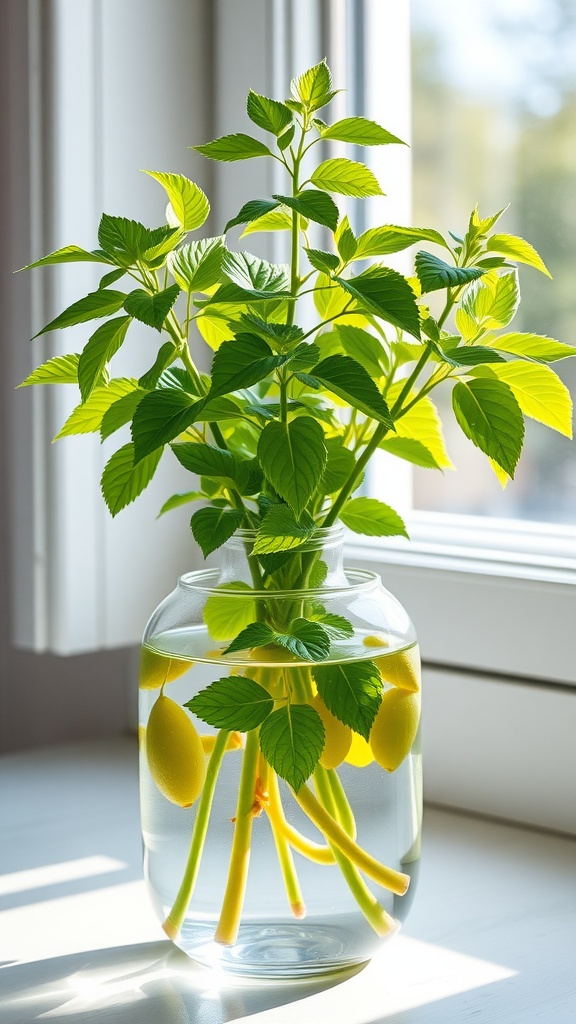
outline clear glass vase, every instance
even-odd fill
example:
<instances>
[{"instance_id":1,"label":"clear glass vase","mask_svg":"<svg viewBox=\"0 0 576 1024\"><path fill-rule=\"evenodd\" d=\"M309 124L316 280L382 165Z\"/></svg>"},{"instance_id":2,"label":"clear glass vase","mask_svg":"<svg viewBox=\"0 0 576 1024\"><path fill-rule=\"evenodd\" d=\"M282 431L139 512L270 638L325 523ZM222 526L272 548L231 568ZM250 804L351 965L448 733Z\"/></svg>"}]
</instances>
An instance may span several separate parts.
<instances>
[{"instance_id":1,"label":"clear glass vase","mask_svg":"<svg viewBox=\"0 0 576 1024\"><path fill-rule=\"evenodd\" d=\"M419 735L419 656L414 629L404 609L373 573L342 567L342 528L317 531L313 539L290 553L292 576L296 557L303 588L278 591L254 571L253 533L240 530L221 550L221 568L188 573L152 615L143 638L140 686L141 794L145 873L153 905L169 937L194 960L252 977L303 977L364 963L402 923L413 897L420 847L422 786ZM318 766L299 790L293 789L272 768L260 750L260 728L242 733L209 727L184 705L215 681L224 679L237 688L245 678L261 686L275 709L306 704L317 711L324 727L324 745ZM329 657L315 662L273 643L247 651L221 653L249 622L268 622L279 634L295 616L333 624ZM328 713L332 681L342 698L361 706L364 692L382 700L367 740ZM344 617L351 625L346 636L335 627Z\"/></svg>"}]
</instances>

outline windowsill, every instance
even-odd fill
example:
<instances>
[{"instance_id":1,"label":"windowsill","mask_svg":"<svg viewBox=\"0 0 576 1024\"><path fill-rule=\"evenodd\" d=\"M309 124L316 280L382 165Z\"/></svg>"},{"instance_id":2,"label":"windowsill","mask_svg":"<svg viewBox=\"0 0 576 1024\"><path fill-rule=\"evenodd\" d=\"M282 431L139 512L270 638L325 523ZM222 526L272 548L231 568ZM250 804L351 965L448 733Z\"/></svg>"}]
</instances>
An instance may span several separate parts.
<instances>
[{"instance_id":1,"label":"windowsill","mask_svg":"<svg viewBox=\"0 0 576 1024\"><path fill-rule=\"evenodd\" d=\"M363 970L339 984L300 983L295 986L226 984L186 960L166 939L149 909L141 877L135 743L118 737L9 756L2 759L5 871L25 873L15 877L0 917L0 959L6 963L0 972L4 1024L27 1024L43 1015L88 1024L141 1024L145 1020L177 1021L207 1019L216 1024L250 1017L259 1024L450 1024L473 1017L479 1023L549 1020L559 1024L573 1020L574 986L572 955L576 938L573 908L576 895L574 840L432 808L427 809L422 872L416 899L404 932ZM44 877L30 871L60 864Z\"/></svg>"}]
</instances>

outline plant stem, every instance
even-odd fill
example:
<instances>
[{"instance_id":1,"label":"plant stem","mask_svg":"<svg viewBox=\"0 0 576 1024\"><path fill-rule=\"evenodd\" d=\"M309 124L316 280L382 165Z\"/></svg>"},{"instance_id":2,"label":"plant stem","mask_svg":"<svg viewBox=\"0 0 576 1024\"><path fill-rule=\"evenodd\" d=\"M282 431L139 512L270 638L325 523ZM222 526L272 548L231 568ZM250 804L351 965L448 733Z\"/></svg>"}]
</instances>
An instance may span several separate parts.
<instances>
[{"instance_id":1,"label":"plant stem","mask_svg":"<svg viewBox=\"0 0 576 1024\"><path fill-rule=\"evenodd\" d=\"M233 839L227 883L219 920L214 937L215 941L223 945L233 945L237 939L245 893L250 855L250 845L253 819L254 815L253 811L259 750L258 730L251 730L247 735L240 781Z\"/></svg>"},{"instance_id":2,"label":"plant stem","mask_svg":"<svg viewBox=\"0 0 576 1024\"><path fill-rule=\"evenodd\" d=\"M357 831L356 822L352 810L341 782L335 769L326 769L325 773L332 792L333 801L337 812L337 817L341 825L351 838L355 840L357 835Z\"/></svg>"},{"instance_id":3,"label":"plant stem","mask_svg":"<svg viewBox=\"0 0 576 1024\"><path fill-rule=\"evenodd\" d=\"M351 861L361 870L384 888L388 889L398 895L404 895L410 882L409 876L386 866L374 858L356 843L318 800L307 786L303 785L297 792L293 791L296 800L311 820L326 837L328 841L332 843Z\"/></svg>"},{"instance_id":4,"label":"plant stem","mask_svg":"<svg viewBox=\"0 0 576 1024\"><path fill-rule=\"evenodd\" d=\"M306 908L300 887L289 842L277 824L275 817L269 815L270 824L287 895L293 916L299 919L305 918ZM280 800L277 777L275 772L271 771L268 775L268 786L269 802L274 801L277 806Z\"/></svg>"},{"instance_id":5,"label":"plant stem","mask_svg":"<svg viewBox=\"0 0 576 1024\"><path fill-rule=\"evenodd\" d=\"M222 761L230 735L229 731L221 730L218 734L206 771L206 777L199 804L191 842L190 850L181 885L171 910L163 925L163 929L171 939L175 938L181 927L192 896L197 878L210 816L215 787Z\"/></svg>"},{"instance_id":6,"label":"plant stem","mask_svg":"<svg viewBox=\"0 0 576 1024\"><path fill-rule=\"evenodd\" d=\"M266 808L266 812L271 822L286 839L294 849L311 861L321 864L335 864L334 855L330 847L316 843L308 839L300 832L287 822L284 813L278 784L276 782L276 788L270 787L269 794L269 802Z\"/></svg>"},{"instance_id":7,"label":"plant stem","mask_svg":"<svg viewBox=\"0 0 576 1024\"><path fill-rule=\"evenodd\" d=\"M360 909L375 932L381 937L390 934L397 926L393 918L387 913L367 887L356 866L338 848L335 844L331 843L335 859L346 882ZM327 774L319 764L314 773L315 786L319 797L327 811L337 817L338 809L332 788Z\"/></svg>"}]
</instances>

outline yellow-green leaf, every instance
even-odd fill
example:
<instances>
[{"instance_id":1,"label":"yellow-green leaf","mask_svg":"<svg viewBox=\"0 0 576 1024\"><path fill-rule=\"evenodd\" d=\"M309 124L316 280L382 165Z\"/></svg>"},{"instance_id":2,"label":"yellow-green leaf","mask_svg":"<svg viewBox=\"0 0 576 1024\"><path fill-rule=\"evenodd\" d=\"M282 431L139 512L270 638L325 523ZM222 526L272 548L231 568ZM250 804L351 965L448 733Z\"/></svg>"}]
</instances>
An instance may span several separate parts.
<instances>
[{"instance_id":1,"label":"yellow-green leaf","mask_svg":"<svg viewBox=\"0 0 576 1024\"><path fill-rule=\"evenodd\" d=\"M439 468L455 469L446 450L440 418L432 400L426 396L417 403L403 416L395 422L396 437L402 437L411 438L420 442L431 452ZM388 403L392 406L401 389L401 382L392 387L387 396Z\"/></svg>"},{"instance_id":2,"label":"yellow-green leaf","mask_svg":"<svg viewBox=\"0 0 576 1024\"><path fill-rule=\"evenodd\" d=\"M173 211L179 225L186 231L192 231L203 225L207 218L210 211L210 204L204 192L193 182L181 174L146 171L145 173L157 180L164 188L168 196Z\"/></svg>"},{"instance_id":3,"label":"yellow-green leaf","mask_svg":"<svg viewBox=\"0 0 576 1024\"><path fill-rule=\"evenodd\" d=\"M543 261L533 246L521 237L507 234L498 234L489 238L486 244L486 250L500 254L512 260L529 265L540 271L551 278L551 275Z\"/></svg>"},{"instance_id":4,"label":"yellow-green leaf","mask_svg":"<svg viewBox=\"0 0 576 1024\"><path fill-rule=\"evenodd\" d=\"M86 402L77 406L68 418L54 440L71 435L94 432L99 430L104 415L114 402L135 390L138 386L136 380L125 378L114 378L105 386L95 388Z\"/></svg>"},{"instance_id":5,"label":"yellow-green leaf","mask_svg":"<svg viewBox=\"0 0 576 1024\"><path fill-rule=\"evenodd\" d=\"M572 402L568 389L553 370L547 366L518 360L509 362L490 364L489 368L485 366L476 368L473 372L474 376L495 377L505 382L511 389L523 413L570 438L572 437Z\"/></svg>"},{"instance_id":6,"label":"yellow-green leaf","mask_svg":"<svg viewBox=\"0 0 576 1024\"><path fill-rule=\"evenodd\" d=\"M325 160L311 175L312 183L323 190L349 196L362 198L384 194L373 172L363 164L342 157Z\"/></svg>"}]
</instances>

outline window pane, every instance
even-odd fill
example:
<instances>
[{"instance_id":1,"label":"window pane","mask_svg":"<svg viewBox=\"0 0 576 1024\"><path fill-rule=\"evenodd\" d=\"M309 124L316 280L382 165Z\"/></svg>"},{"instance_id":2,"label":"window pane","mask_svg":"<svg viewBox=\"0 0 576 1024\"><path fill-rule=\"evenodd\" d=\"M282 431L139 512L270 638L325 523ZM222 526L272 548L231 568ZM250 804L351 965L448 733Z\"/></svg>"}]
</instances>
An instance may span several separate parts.
<instances>
[{"instance_id":1,"label":"window pane","mask_svg":"<svg viewBox=\"0 0 576 1024\"><path fill-rule=\"evenodd\" d=\"M412 0L414 224L463 233L473 206L477 203L483 217L511 204L500 223L503 231L523 236L537 248L553 275L553 283L532 268L520 268L522 304L513 328L548 335L574 345L576 320L576 4L571 0L453 0ZM532 421L527 422L525 449L514 481L503 493L484 457L461 434L450 411L450 393L435 393L445 421L447 444L458 473L439 474L417 469L414 475L414 508L576 524L576 444ZM552 365L572 391L576 394L576 359Z\"/></svg>"}]
</instances>

